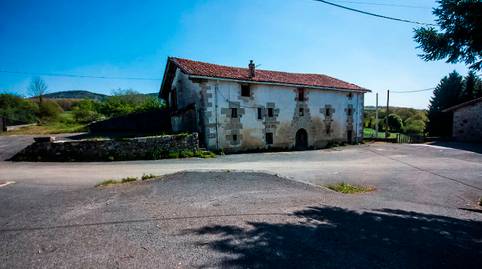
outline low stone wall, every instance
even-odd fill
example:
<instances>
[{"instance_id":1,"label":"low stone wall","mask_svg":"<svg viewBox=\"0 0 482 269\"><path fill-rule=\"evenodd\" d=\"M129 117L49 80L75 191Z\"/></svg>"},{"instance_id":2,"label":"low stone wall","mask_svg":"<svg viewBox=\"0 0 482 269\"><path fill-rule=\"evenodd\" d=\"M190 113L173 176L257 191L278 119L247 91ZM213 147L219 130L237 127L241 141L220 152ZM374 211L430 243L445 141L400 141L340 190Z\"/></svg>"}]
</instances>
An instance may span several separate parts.
<instances>
[{"instance_id":1,"label":"low stone wall","mask_svg":"<svg viewBox=\"0 0 482 269\"><path fill-rule=\"evenodd\" d=\"M38 139L32 144L18 153L9 160L14 161L58 161L62 162L71 161L110 161L133 160L144 160L161 159L167 156L169 152L180 151L195 151L199 150L198 136L197 132L192 134L172 135L136 138L110 139L89 139L73 141L56 141L52 139Z\"/></svg>"}]
</instances>

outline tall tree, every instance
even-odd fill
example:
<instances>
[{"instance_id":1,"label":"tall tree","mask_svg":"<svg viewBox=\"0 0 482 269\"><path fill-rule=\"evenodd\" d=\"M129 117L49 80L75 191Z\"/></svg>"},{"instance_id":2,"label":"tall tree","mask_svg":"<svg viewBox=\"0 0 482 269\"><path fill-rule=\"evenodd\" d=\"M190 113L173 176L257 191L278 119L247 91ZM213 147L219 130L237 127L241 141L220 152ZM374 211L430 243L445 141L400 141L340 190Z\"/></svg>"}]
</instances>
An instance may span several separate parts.
<instances>
[{"instance_id":1,"label":"tall tree","mask_svg":"<svg viewBox=\"0 0 482 269\"><path fill-rule=\"evenodd\" d=\"M473 70L482 70L482 1L478 0L438 0L439 7L433 10L433 14L437 17L436 21L440 29L440 31L432 27L423 27L416 29L414 38L424 53L420 55L425 61L430 61L446 59L447 63L465 62Z\"/></svg>"},{"instance_id":2,"label":"tall tree","mask_svg":"<svg viewBox=\"0 0 482 269\"><path fill-rule=\"evenodd\" d=\"M33 77L35 78L32 78L31 82L28 88L28 90L30 94L32 97L36 97L39 99L39 103L42 103L43 99L43 96L47 93L48 87L44 80L42 78L38 77Z\"/></svg>"},{"instance_id":3,"label":"tall tree","mask_svg":"<svg viewBox=\"0 0 482 269\"><path fill-rule=\"evenodd\" d=\"M461 93L460 100L458 101L463 102L468 101L477 98L480 94L479 92L481 88L481 81L479 77L472 71L471 70L465 78L464 77L464 82L463 89Z\"/></svg>"},{"instance_id":4,"label":"tall tree","mask_svg":"<svg viewBox=\"0 0 482 269\"><path fill-rule=\"evenodd\" d=\"M459 97L463 88L463 77L455 71L454 71L442 79L434 91L434 95L430 102L428 114L427 132L432 136L450 136L452 128L452 117L451 113L445 113L441 111L459 103Z\"/></svg>"}]
</instances>

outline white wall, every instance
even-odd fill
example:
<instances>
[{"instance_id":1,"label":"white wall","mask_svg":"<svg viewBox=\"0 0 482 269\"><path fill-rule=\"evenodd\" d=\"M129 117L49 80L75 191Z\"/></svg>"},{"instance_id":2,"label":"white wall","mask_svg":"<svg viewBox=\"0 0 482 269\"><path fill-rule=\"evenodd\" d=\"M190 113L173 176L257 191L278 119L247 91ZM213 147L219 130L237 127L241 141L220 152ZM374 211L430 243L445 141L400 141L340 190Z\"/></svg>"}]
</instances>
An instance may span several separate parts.
<instances>
[{"instance_id":1,"label":"white wall","mask_svg":"<svg viewBox=\"0 0 482 269\"><path fill-rule=\"evenodd\" d=\"M352 98L348 97L348 92L314 89L305 89L305 102L297 102L298 89L294 87L279 86L256 84L251 84L251 97L241 97L241 83L213 79L193 82L188 76L177 70L171 89L177 89L177 108L181 110L191 104L195 104L196 111L181 113L173 117L172 122L174 131L189 131L196 130L201 133L200 138L209 149L242 150L273 148L294 148L296 133L301 127L308 132L308 145L313 148L320 148L331 142L342 142L347 140L347 122L348 116L346 110L351 104L353 111L353 141L361 141L363 131L363 93L352 93ZM326 104L335 110L332 115L331 132L327 135L327 122L324 113ZM267 119L267 109L269 105L273 106L276 115L275 119ZM273 133L273 145L266 146L265 135L268 131ZM238 119L231 119L229 107L238 107ZM258 119L258 107L263 108L263 119ZM300 107L304 108L306 114L302 117L298 116ZM232 134L237 134L238 142L232 142Z\"/></svg>"},{"instance_id":2,"label":"white wall","mask_svg":"<svg viewBox=\"0 0 482 269\"><path fill-rule=\"evenodd\" d=\"M353 93L353 98L348 98L347 92L312 89L305 89L306 102L309 113L305 110L305 117L294 120L295 113L299 113L296 104L297 88L291 87L264 85L251 85L252 98L241 97L241 87L239 83L222 81L211 81L207 84L212 88L218 87L217 94L218 140L219 148L245 150L250 149L265 148L265 127L264 120L257 120L257 107L266 107L268 103L275 103L275 109L279 109L279 114L276 120L276 128L274 132L274 143L271 147L290 148L295 146L295 133L300 128L307 129L309 146L317 148L326 146L327 142L334 141L341 142L347 140L347 115L346 110L350 103L354 108L353 120L353 141L361 140L362 136L363 104L363 94ZM230 128L230 116L225 114L222 109L229 107L234 104L239 102L241 114L240 121L242 127L239 131L240 144L235 145L226 137L238 132L235 128ZM328 135L325 128L325 115L319 110L329 105L334 109L332 127L332 132ZM209 148L215 148L216 144L210 144Z\"/></svg>"}]
</instances>

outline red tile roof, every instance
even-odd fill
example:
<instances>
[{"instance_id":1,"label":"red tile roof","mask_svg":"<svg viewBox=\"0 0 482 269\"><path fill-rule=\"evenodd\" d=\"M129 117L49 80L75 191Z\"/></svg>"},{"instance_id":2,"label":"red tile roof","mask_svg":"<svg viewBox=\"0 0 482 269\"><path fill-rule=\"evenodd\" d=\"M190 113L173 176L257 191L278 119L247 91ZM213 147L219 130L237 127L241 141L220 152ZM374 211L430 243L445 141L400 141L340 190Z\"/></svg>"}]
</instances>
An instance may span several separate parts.
<instances>
[{"instance_id":1,"label":"red tile roof","mask_svg":"<svg viewBox=\"0 0 482 269\"><path fill-rule=\"evenodd\" d=\"M368 90L354 84L350 83L324 75L318 74L291 73L285 72L262 70L256 69L255 77L251 78L249 76L249 69L247 68L232 67L213 64L185 59L171 57L170 60L176 64L184 73L191 75L207 77L231 79L247 81L289 84L303 86L314 87L331 88L347 90L367 92Z\"/></svg>"}]
</instances>

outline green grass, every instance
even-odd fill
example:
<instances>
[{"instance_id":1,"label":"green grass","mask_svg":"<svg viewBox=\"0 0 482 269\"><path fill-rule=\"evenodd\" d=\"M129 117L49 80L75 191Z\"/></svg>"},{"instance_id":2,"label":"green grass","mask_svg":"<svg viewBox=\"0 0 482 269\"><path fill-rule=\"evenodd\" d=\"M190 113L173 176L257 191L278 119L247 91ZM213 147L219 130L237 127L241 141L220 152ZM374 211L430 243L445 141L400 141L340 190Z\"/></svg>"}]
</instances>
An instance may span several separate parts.
<instances>
[{"instance_id":1,"label":"green grass","mask_svg":"<svg viewBox=\"0 0 482 269\"><path fill-rule=\"evenodd\" d=\"M363 130L363 134L364 138L375 138L375 129L368 128L364 128ZM385 132L380 130L379 130L377 139L378 138L385 138ZM389 138L395 138L397 137L397 133L391 133L390 131L389 136Z\"/></svg>"},{"instance_id":2,"label":"green grass","mask_svg":"<svg viewBox=\"0 0 482 269\"><path fill-rule=\"evenodd\" d=\"M147 180L159 177L158 175L150 174L143 174L141 178L141 180Z\"/></svg>"},{"instance_id":3,"label":"green grass","mask_svg":"<svg viewBox=\"0 0 482 269\"><path fill-rule=\"evenodd\" d=\"M113 179L107 179L109 180L105 180L97 184L96 183L96 187L103 186L107 186L111 185L118 184L121 182Z\"/></svg>"},{"instance_id":4,"label":"green grass","mask_svg":"<svg viewBox=\"0 0 482 269\"><path fill-rule=\"evenodd\" d=\"M376 189L373 187L369 186L355 185L343 182L339 183L326 185L326 187L337 192L343 193L346 194L350 194L368 192L374 191Z\"/></svg>"},{"instance_id":5,"label":"green grass","mask_svg":"<svg viewBox=\"0 0 482 269\"><path fill-rule=\"evenodd\" d=\"M87 130L86 126L87 125L75 122L72 112L62 112L57 119L43 122L39 125L26 126L17 130L6 132L2 134L7 135L34 135L38 134L41 135L48 134L71 133L83 132Z\"/></svg>"},{"instance_id":6,"label":"green grass","mask_svg":"<svg viewBox=\"0 0 482 269\"><path fill-rule=\"evenodd\" d=\"M97 184L96 183L96 187L105 186L109 186L111 185L122 184L136 181L139 179L135 177L126 177L119 180L111 179L105 180Z\"/></svg>"}]
</instances>

